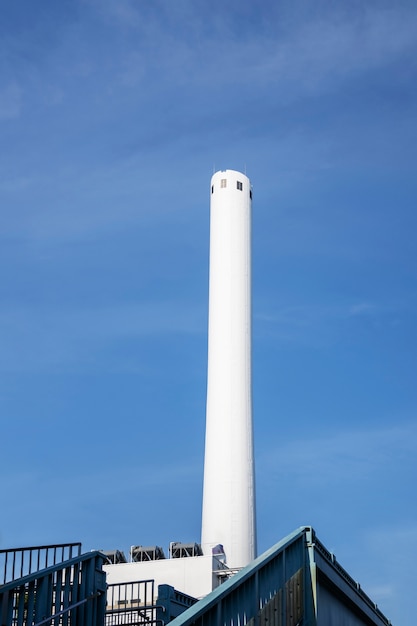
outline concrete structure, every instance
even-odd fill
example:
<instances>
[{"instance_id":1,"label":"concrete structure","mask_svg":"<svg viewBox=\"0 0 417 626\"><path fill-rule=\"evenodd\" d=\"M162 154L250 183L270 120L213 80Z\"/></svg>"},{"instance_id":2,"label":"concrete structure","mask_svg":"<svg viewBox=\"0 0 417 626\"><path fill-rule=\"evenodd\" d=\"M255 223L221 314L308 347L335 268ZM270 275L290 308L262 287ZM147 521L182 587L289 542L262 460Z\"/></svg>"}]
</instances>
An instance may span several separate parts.
<instances>
[{"instance_id":1,"label":"concrete structure","mask_svg":"<svg viewBox=\"0 0 417 626\"><path fill-rule=\"evenodd\" d=\"M135 562L105 565L109 584L139 580L154 579L156 589L159 584L167 584L191 596L201 598L217 587L228 575L252 561L255 557L256 547L251 382L251 214L252 192L249 177L239 172L227 169L213 175L210 188L210 263L209 308L208 373L202 533L203 555ZM225 556L220 555L223 548Z\"/></svg>"},{"instance_id":2,"label":"concrete structure","mask_svg":"<svg viewBox=\"0 0 417 626\"><path fill-rule=\"evenodd\" d=\"M246 175L233 170L224 170L214 174L211 180L210 225L209 335L208 344L208 371L202 533L202 546L204 554L210 554L213 547L219 544L223 545L228 568L239 568L248 564L256 556L256 540L251 385L251 215L252 193L250 181Z\"/></svg>"}]
</instances>

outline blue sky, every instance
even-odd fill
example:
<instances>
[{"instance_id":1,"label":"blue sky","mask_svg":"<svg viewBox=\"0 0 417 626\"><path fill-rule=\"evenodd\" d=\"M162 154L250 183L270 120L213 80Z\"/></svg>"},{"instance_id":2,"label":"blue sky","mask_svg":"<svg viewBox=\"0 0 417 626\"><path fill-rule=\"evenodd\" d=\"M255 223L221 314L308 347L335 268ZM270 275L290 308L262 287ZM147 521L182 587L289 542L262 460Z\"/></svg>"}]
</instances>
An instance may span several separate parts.
<instances>
[{"instance_id":1,"label":"blue sky","mask_svg":"<svg viewBox=\"0 0 417 626\"><path fill-rule=\"evenodd\" d=\"M209 182L213 169L245 169L253 184L253 377L259 546L261 552L301 525L312 524L322 541L396 625L414 623L415 562L417 555L417 392L416 160L417 154L417 9L415 2L300 0L171 0L4 0L0 7L0 387L2 504L0 547L81 540L85 548L128 549L131 544L167 546L170 541L195 541L200 537L206 379L209 218Z\"/></svg>"}]
</instances>

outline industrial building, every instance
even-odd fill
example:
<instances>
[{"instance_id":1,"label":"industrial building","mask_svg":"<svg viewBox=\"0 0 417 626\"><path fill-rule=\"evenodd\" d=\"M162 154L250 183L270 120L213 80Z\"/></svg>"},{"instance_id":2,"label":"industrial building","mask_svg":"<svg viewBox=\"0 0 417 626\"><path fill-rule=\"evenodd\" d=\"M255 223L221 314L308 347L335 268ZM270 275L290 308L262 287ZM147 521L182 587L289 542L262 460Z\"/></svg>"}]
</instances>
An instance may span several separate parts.
<instances>
[{"instance_id":1,"label":"industrial building","mask_svg":"<svg viewBox=\"0 0 417 626\"><path fill-rule=\"evenodd\" d=\"M390 622L360 587L319 540L311 527L301 527L231 577L201 600L197 600L167 584L156 585L154 580L140 580L114 584L107 582L103 564L107 556L97 551L81 554L81 544L74 544L0 551L0 626L41 626L45 625L90 626L164 626L170 622L173 626L296 626L388 626ZM190 557L183 556L176 560L204 559L204 556Z\"/></svg>"},{"instance_id":2,"label":"industrial building","mask_svg":"<svg viewBox=\"0 0 417 626\"><path fill-rule=\"evenodd\" d=\"M201 543L171 543L167 559L161 546L132 546L127 560L122 550L82 553L80 543L0 550L0 626L34 626L53 625L74 626L163 625L171 623L175 626L333 626L386 626L389 622L370 599L318 539L310 526L301 527L256 559L256 528L251 379L251 224L252 188L248 176L233 169L214 173L210 185L210 266L207 403L202 526Z\"/></svg>"}]
</instances>

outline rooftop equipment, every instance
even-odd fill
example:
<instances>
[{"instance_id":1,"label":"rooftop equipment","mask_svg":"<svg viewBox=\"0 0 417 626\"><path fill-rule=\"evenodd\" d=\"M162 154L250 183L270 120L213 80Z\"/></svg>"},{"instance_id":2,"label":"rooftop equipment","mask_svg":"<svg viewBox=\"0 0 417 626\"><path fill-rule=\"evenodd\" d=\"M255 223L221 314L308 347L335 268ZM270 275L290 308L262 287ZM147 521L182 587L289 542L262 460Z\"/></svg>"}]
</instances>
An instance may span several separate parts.
<instances>
[{"instance_id":1,"label":"rooftop equipment","mask_svg":"<svg viewBox=\"0 0 417 626\"><path fill-rule=\"evenodd\" d=\"M200 544L196 543L189 543L171 542L170 547L170 552L171 558L184 558L198 556L202 556L203 554L202 549Z\"/></svg>"},{"instance_id":2,"label":"rooftop equipment","mask_svg":"<svg viewBox=\"0 0 417 626\"><path fill-rule=\"evenodd\" d=\"M131 557L131 562L138 562L153 561L165 559L165 555L163 549L159 546L153 546L145 547L138 545L140 546L132 546L130 551Z\"/></svg>"},{"instance_id":3,"label":"rooftop equipment","mask_svg":"<svg viewBox=\"0 0 417 626\"><path fill-rule=\"evenodd\" d=\"M105 551L101 552L107 557L107 562L111 564L113 564L126 563L127 561L124 552L122 551L116 550L112 550L114 551Z\"/></svg>"}]
</instances>

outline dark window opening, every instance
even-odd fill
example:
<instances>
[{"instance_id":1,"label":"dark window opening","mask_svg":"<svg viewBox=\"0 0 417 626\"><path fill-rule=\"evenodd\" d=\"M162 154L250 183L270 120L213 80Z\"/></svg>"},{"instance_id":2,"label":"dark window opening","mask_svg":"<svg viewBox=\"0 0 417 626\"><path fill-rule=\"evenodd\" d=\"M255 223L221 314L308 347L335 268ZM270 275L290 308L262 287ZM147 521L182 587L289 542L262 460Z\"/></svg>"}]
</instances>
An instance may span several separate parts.
<instances>
[{"instance_id":1,"label":"dark window opening","mask_svg":"<svg viewBox=\"0 0 417 626\"><path fill-rule=\"evenodd\" d=\"M237 189L242 191L243 187L243 183L239 181L237 181Z\"/></svg>"}]
</instances>

